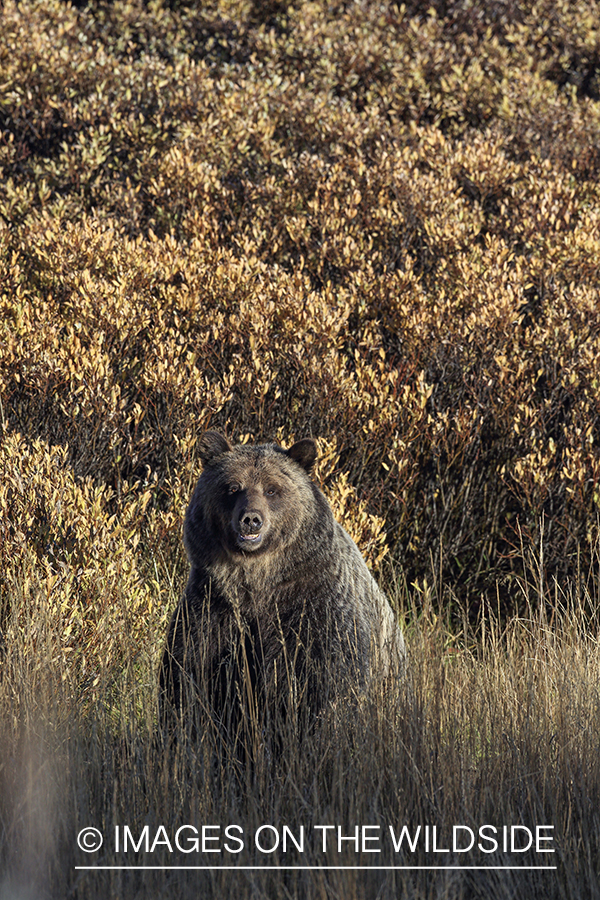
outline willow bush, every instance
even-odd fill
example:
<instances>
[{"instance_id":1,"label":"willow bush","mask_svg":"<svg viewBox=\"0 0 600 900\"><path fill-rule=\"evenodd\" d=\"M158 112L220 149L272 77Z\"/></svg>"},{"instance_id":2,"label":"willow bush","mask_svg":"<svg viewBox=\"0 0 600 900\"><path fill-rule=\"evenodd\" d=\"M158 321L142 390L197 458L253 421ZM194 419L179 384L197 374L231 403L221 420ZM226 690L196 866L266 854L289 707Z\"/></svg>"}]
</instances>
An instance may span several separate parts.
<instances>
[{"instance_id":1,"label":"willow bush","mask_svg":"<svg viewBox=\"0 0 600 900\"><path fill-rule=\"evenodd\" d=\"M319 437L323 458L318 475L338 512L374 566L421 588L433 573L447 586L453 615L466 603L476 618L483 598L497 598L504 613L521 609L529 552L540 557L542 591L589 570L598 538L600 159L600 8L563 0L433 3L426 12L420 4L292 2L100 2L6 1L0 31L0 504L2 617L5 631L16 614L9 599L24 578L68 616L66 647L96 646L94 660L112 657L101 635L126 626L135 641L164 626L164 578L183 580L180 522L198 467L195 444L206 427L223 429L234 441ZM130 611L115 611L110 598L114 578L130 585Z\"/></svg>"}]
</instances>

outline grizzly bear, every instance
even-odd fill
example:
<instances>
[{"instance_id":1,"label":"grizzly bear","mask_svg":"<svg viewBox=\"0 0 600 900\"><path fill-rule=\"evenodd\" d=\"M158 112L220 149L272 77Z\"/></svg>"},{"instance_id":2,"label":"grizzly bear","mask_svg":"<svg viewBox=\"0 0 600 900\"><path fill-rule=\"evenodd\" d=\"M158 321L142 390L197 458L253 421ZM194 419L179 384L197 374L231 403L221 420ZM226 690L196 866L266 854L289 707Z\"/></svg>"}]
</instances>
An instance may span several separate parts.
<instances>
[{"instance_id":1,"label":"grizzly bear","mask_svg":"<svg viewBox=\"0 0 600 900\"><path fill-rule=\"evenodd\" d=\"M198 445L203 468L185 517L184 540L191 567L187 588L172 617L160 669L161 714L163 723L212 722L224 738L247 745L281 714L287 719L292 711L313 722L329 702L365 686L376 676L401 675L404 661L404 641L392 610L371 575L356 545L334 517L326 498L309 476L317 455L316 443L311 439L299 440L288 451L274 444L232 446L220 433L207 431Z\"/></svg>"}]
</instances>

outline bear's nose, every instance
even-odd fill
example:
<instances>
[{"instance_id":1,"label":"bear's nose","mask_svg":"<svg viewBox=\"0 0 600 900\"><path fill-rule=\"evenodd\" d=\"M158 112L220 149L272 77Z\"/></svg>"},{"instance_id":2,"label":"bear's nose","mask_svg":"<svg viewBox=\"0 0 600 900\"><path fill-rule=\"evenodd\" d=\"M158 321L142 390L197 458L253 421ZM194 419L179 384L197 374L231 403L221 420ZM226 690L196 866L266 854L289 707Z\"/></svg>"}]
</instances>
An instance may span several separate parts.
<instances>
[{"instance_id":1,"label":"bear's nose","mask_svg":"<svg viewBox=\"0 0 600 900\"><path fill-rule=\"evenodd\" d=\"M239 522L240 526L240 530L242 534L257 534L261 531L263 524L262 516L258 510L245 510L240 516Z\"/></svg>"}]
</instances>

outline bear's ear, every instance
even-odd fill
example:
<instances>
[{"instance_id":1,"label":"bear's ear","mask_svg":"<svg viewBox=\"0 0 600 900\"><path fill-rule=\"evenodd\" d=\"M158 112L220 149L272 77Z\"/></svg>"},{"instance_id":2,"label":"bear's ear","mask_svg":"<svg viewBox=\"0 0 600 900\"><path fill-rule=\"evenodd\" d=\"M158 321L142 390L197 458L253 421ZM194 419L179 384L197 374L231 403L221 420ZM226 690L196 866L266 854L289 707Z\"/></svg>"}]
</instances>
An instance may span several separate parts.
<instances>
[{"instance_id":1,"label":"bear's ear","mask_svg":"<svg viewBox=\"0 0 600 900\"><path fill-rule=\"evenodd\" d=\"M317 458L317 446L315 440L306 438L296 442L287 452L287 455L301 466L306 472L310 472Z\"/></svg>"},{"instance_id":2,"label":"bear's ear","mask_svg":"<svg viewBox=\"0 0 600 900\"><path fill-rule=\"evenodd\" d=\"M200 458L203 464L208 464L220 455L233 449L227 439L219 433L215 431L206 431L203 435L199 443L199 452Z\"/></svg>"}]
</instances>

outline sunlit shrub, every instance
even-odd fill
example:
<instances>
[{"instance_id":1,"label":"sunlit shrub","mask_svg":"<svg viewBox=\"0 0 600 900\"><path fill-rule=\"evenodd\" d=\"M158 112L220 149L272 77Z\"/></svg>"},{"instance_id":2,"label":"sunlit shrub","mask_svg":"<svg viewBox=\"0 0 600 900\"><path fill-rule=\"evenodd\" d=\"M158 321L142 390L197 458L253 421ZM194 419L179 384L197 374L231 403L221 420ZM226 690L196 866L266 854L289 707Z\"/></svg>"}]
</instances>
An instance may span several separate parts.
<instances>
[{"instance_id":1,"label":"sunlit shrub","mask_svg":"<svg viewBox=\"0 0 600 900\"><path fill-rule=\"evenodd\" d=\"M5 4L0 35L0 411L4 480L1 556L7 597L16 578L53 599L68 647L97 647L79 669L92 679L103 657L125 655L105 636L135 622L136 639L157 615L156 562L172 558L183 581L180 522L198 470L194 447L203 429L218 426L233 439L290 441L309 433L319 438L324 456L317 473L339 516L374 566L399 565L409 583L420 583L431 568L447 577L460 601L498 592L506 609L518 603L525 544L543 545L544 575L564 579L589 561L598 536L599 192L600 103L598 95L596 8L560 1L485 4L477 13L457 3L421 7L372 3L208 4L119 2L78 8L56 1ZM129 585L131 609L110 612L115 581Z\"/></svg>"}]
</instances>

